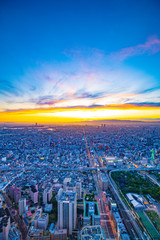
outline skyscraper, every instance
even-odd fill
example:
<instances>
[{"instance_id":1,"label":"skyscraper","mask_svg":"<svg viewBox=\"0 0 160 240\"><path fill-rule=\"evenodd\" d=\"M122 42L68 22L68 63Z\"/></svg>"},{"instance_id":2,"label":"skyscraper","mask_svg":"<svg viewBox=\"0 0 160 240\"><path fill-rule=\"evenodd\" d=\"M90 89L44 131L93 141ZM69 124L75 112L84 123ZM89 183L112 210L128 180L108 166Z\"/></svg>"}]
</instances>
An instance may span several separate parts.
<instances>
[{"instance_id":1,"label":"skyscraper","mask_svg":"<svg viewBox=\"0 0 160 240\"><path fill-rule=\"evenodd\" d=\"M48 184L46 188L44 189L43 196L43 202L45 205L48 201L48 203L51 201L52 197L52 184Z\"/></svg>"},{"instance_id":2,"label":"skyscraper","mask_svg":"<svg viewBox=\"0 0 160 240\"><path fill-rule=\"evenodd\" d=\"M81 199L82 195L82 183L81 182L77 182L76 185L77 199Z\"/></svg>"},{"instance_id":3,"label":"skyscraper","mask_svg":"<svg viewBox=\"0 0 160 240\"><path fill-rule=\"evenodd\" d=\"M74 230L76 226L77 210L76 193L77 192L69 191L62 191L58 199L58 225L59 229L67 229L69 234L72 234L73 228Z\"/></svg>"},{"instance_id":4,"label":"skyscraper","mask_svg":"<svg viewBox=\"0 0 160 240\"><path fill-rule=\"evenodd\" d=\"M4 240L8 240L8 235L10 227L10 218L11 217L7 216L7 213L5 209L4 210L1 204L0 207L0 239Z\"/></svg>"},{"instance_id":5,"label":"skyscraper","mask_svg":"<svg viewBox=\"0 0 160 240\"><path fill-rule=\"evenodd\" d=\"M43 203L46 204L47 202L47 193L46 188L43 193Z\"/></svg>"},{"instance_id":6,"label":"skyscraper","mask_svg":"<svg viewBox=\"0 0 160 240\"><path fill-rule=\"evenodd\" d=\"M26 210L26 199L25 198L23 199L19 199L19 215L21 216Z\"/></svg>"},{"instance_id":7,"label":"skyscraper","mask_svg":"<svg viewBox=\"0 0 160 240\"><path fill-rule=\"evenodd\" d=\"M33 203L37 203L38 201L38 190L37 186L35 186L31 185L30 189L30 193L31 199L33 202Z\"/></svg>"}]
</instances>

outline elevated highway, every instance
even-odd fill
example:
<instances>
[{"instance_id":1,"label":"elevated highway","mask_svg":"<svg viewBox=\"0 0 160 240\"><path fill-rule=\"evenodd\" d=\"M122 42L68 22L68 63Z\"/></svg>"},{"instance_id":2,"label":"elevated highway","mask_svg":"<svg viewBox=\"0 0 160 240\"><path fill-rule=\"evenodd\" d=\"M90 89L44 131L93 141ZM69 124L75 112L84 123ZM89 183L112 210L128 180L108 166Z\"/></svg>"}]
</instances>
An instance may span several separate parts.
<instances>
[{"instance_id":1,"label":"elevated highway","mask_svg":"<svg viewBox=\"0 0 160 240\"><path fill-rule=\"evenodd\" d=\"M91 171L98 170L107 172L110 171L146 171L155 170L159 171L160 169L160 167L146 168L147 167L131 168L121 168L105 167L86 167L70 168L65 168L61 167L63 168L51 168L51 170L58 171ZM4 168L0 168L0 171L15 171L22 170L22 169L23 168ZM35 168L33 167L27 168L27 167L25 168L24 166L23 170L24 168L27 172L27 170L35 170Z\"/></svg>"}]
</instances>

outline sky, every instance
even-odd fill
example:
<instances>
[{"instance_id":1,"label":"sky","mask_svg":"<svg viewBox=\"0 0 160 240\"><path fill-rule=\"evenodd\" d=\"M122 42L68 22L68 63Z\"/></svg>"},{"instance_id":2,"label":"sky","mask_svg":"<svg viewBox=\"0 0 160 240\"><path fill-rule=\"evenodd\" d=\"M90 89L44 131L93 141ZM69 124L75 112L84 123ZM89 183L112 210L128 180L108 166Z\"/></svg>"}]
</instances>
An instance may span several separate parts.
<instances>
[{"instance_id":1,"label":"sky","mask_svg":"<svg viewBox=\"0 0 160 240\"><path fill-rule=\"evenodd\" d=\"M0 0L0 27L1 31L0 44L0 123L12 122L33 123L59 123L106 119L135 120L160 120L160 13L160 0L154 0L76 0L41 0L35 1L13 0Z\"/></svg>"}]
</instances>

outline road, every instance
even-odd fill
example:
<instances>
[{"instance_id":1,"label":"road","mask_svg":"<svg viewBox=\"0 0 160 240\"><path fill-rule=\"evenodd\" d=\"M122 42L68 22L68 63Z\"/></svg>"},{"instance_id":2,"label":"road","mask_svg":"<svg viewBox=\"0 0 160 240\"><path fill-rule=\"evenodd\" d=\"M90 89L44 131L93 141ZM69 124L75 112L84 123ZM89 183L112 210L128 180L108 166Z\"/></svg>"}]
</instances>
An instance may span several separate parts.
<instances>
[{"instance_id":1,"label":"road","mask_svg":"<svg viewBox=\"0 0 160 240\"><path fill-rule=\"evenodd\" d=\"M160 184L155 178L148 174L145 175L152 181L152 182L160 187Z\"/></svg>"},{"instance_id":2,"label":"road","mask_svg":"<svg viewBox=\"0 0 160 240\"><path fill-rule=\"evenodd\" d=\"M110 240L115 239L116 239L116 235L113 231L111 221L110 213L107 205L103 197L103 191L102 191L100 183L99 184L98 174L97 174L99 170L97 169L99 168L92 167L96 165L95 164L94 159L91 159L90 150L87 140L86 135L84 130L84 137L86 144L87 156L88 154L89 160L89 165L92 170L94 169L93 178L94 176L94 181L97 193L96 199L98 203L100 212L101 220L101 226L103 227L106 237L106 239Z\"/></svg>"},{"instance_id":3,"label":"road","mask_svg":"<svg viewBox=\"0 0 160 240\"><path fill-rule=\"evenodd\" d=\"M104 198L103 192L100 185L97 173L95 171L94 176L94 180L96 188L97 194L96 199L98 203L100 212L101 220L101 225L103 228L107 239L111 240L112 239L116 239L116 232L115 232L111 223L111 218L109 210Z\"/></svg>"},{"instance_id":4,"label":"road","mask_svg":"<svg viewBox=\"0 0 160 240\"><path fill-rule=\"evenodd\" d=\"M3 192L9 184L11 184L14 179L20 176L24 173L24 169L21 173L13 177L12 180L11 180L1 189L0 190Z\"/></svg>"},{"instance_id":5,"label":"road","mask_svg":"<svg viewBox=\"0 0 160 240\"><path fill-rule=\"evenodd\" d=\"M52 170L57 171L89 171L98 170L107 172L112 170L121 171L146 171L155 170L160 171L160 167L147 168L143 167L135 168L129 168L123 167L116 169L118 168L110 167L85 167L69 168L61 168L53 167ZM22 168L0 168L0 171L13 171L22 170ZM35 170L34 166L29 168L25 168L26 172L28 170Z\"/></svg>"}]
</instances>

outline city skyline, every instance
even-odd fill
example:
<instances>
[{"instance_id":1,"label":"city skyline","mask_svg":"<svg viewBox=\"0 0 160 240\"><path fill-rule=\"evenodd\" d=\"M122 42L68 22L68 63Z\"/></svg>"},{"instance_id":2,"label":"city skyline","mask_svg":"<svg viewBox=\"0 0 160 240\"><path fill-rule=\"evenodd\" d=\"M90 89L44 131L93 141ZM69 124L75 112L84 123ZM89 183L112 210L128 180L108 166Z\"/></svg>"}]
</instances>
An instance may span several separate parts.
<instances>
[{"instance_id":1,"label":"city skyline","mask_svg":"<svg viewBox=\"0 0 160 240\"><path fill-rule=\"evenodd\" d=\"M1 62L0 77L1 86L0 91L0 122L25 123L63 123L96 120L108 120L112 119L123 120L129 120L156 121L160 120L160 71L159 67L160 53L160 31L159 27L160 18L159 13L160 5L159 1L143 1L135 2L115 1L68 1L48 1L29 2L25 3L20 1L13 4L9 1L1 2L1 28L2 36L0 40L1 46L0 64Z\"/></svg>"}]
</instances>

